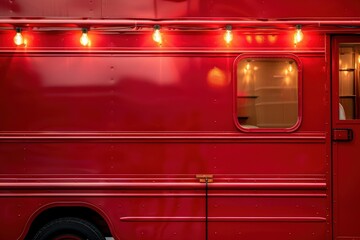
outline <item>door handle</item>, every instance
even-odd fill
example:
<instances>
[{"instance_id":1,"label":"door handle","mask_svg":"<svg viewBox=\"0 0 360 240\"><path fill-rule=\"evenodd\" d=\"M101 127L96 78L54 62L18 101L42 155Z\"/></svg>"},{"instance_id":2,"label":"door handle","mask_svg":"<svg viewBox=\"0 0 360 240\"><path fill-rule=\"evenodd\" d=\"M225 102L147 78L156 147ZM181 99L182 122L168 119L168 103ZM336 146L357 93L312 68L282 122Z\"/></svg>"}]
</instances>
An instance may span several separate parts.
<instances>
[{"instance_id":1,"label":"door handle","mask_svg":"<svg viewBox=\"0 0 360 240\"><path fill-rule=\"evenodd\" d=\"M333 141L340 141L345 142L354 140L353 139L353 130L351 129L333 129L333 135L332 137Z\"/></svg>"}]
</instances>

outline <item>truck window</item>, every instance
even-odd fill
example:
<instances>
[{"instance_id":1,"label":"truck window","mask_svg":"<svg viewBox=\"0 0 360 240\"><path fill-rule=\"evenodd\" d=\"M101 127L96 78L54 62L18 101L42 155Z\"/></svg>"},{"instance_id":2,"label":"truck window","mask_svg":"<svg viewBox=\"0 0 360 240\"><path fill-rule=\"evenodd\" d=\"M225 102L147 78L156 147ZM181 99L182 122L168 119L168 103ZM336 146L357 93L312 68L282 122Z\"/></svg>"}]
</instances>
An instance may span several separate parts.
<instances>
[{"instance_id":1,"label":"truck window","mask_svg":"<svg viewBox=\"0 0 360 240\"><path fill-rule=\"evenodd\" d=\"M290 58L246 58L241 60L237 63L236 78L237 78L236 109L238 122L242 128L250 129L267 128L274 129L279 128L281 129L294 127L298 121L299 111L298 102L298 67L296 61Z\"/></svg>"},{"instance_id":2,"label":"truck window","mask_svg":"<svg viewBox=\"0 0 360 240\"><path fill-rule=\"evenodd\" d=\"M339 120L345 120L358 119L360 118L358 102L359 96L359 74L360 54L360 44L344 43L340 44L339 55Z\"/></svg>"}]
</instances>

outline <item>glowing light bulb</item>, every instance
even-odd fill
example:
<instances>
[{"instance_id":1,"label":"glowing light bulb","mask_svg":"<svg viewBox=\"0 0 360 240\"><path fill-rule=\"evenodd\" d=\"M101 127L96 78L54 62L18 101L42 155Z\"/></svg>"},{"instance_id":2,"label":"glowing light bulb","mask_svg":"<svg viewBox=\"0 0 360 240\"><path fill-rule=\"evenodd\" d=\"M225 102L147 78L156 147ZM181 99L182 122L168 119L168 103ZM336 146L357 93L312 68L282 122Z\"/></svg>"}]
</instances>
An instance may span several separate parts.
<instances>
[{"instance_id":1,"label":"glowing light bulb","mask_svg":"<svg viewBox=\"0 0 360 240\"><path fill-rule=\"evenodd\" d=\"M84 28L83 30L82 28L82 35L80 39L80 41L81 45L86 46L90 46L90 42L91 43L87 33L88 31L88 30Z\"/></svg>"},{"instance_id":2,"label":"glowing light bulb","mask_svg":"<svg viewBox=\"0 0 360 240\"><path fill-rule=\"evenodd\" d=\"M302 26L300 25L296 25L296 30L294 36L294 44L296 45L303 40L303 36L302 29L301 30Z\"/></svg>"},{"instance_id":3,"label":"glowing light bulb","mask_svg":"<svg viewBox=\"0 0 360 240\"><path fill-rule=\"evenodd\" d=\"M16 28L16 35L14 37L14 43L18 46L19 46L24 44L24 40L23 36L21 32L21 28Z\"/></svg>"},{"instance_id":4,"label":"glowing light bulb","mask_svg":"<svg viewBox=\"0 0 360 240\"><path fill-rule=\"evenodd\" d=\"M162 36L160 30L160 25L155 25L154 27L154 31L152 37L154 41L160 45L162 44Z\"/></svg>"},{"instance_id":5,"label":"glowing light bulb","mask_svg":"<svg viewBox=\"0 0 360 240\"><path fill-rule=\"evenodd\" d=\"M224 35L224 39L227 44L230 44L232 42L233 38L232 27L231 25L227 25L226 27L226 31Z\"/></svg>"}]
</instances>

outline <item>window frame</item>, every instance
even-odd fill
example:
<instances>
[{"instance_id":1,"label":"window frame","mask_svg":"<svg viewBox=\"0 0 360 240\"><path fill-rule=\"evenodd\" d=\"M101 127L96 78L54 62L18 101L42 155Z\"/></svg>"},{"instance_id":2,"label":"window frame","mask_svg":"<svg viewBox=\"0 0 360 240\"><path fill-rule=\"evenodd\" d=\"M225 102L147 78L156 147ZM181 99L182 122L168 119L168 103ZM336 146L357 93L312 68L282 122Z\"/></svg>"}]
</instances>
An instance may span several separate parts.
<instances>
[{"instance_id":1,"label":"window frame","mask_svg":"<svg viewBox=\"0 0 360 240\"><path fill-rule=\"evenodd\" d=\"M303 66L301 60L296 55L292 54L275 54L271 53L267 54L258 54L246 53L238 56L234 61L233 70L233 74L232 78L234 79L233 84L233 119L236 126L239 130L243 132L254 133L258 132L265 133L278 133L293 132L299 129L302 122L302 95L303 87L302 89L303 81ZM291 127L287 128L247 128L242 126L238 120L237 111L237 90L238 82L237 73L237 69L239 62L248 59L278 59L290 59L294 61L297 65L298 71L298 109L297 107L298 113L297 120L295 124Z\"/></svg>"}]
</instances>

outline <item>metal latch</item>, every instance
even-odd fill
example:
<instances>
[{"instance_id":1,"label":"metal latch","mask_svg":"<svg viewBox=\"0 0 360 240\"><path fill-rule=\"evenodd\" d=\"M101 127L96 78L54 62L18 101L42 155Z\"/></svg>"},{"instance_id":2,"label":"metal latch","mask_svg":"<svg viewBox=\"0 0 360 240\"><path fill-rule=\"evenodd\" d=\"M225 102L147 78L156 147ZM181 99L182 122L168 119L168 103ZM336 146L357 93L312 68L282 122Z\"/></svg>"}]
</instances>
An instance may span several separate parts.
<instances>
[{"instance_id":1,"label":"metal latch","mask_svg":"<svg viewBox=\"0 0 360 240\"><path fill-rule=\"evenodd\" d=\"M213 175L205 174L197 174L196 177L199 181L201 183L212 183L213 181Z\"/></svg>"}]
</instances>

